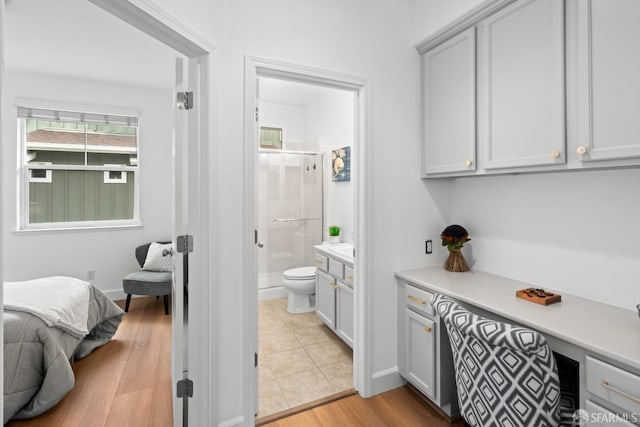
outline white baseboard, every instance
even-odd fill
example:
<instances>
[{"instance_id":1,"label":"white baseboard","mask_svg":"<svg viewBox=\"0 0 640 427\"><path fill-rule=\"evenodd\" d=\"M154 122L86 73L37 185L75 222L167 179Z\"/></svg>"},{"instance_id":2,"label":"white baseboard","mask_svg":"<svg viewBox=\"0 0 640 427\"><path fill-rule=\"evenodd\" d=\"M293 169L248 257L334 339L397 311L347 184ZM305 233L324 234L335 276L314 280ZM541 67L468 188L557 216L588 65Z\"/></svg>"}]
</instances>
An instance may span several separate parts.
<instances>
[{"instance_id":1,"label":"white baseboard","mask_svg":"<svg viewBox=\"0 0 640 427\"><path fill-rule=\"evenodd\" d=\"M245 421L243 416L238 416L238 417L228 420L222 422L218 424L218 427L227 427L240 426L244 425L244 421Z\"/></svg>"},{"instance_id":2,"label":"white baseboard","mask_svg":"<svg viewBox=\"0 0 640 427\"><path fill-rule=\"evenodd\" d=\"M288 297L288 293L287 289L282 286L277 286L279 287L274 287L259 289L258 292L259 301L275 299Z\"/></svg>"},{"instance_id":3,"label":"white baseboard","mask_svg":"<svg viewBox=\"0 0 640 427\"><path fill-rule=\"evenodd\" d=\"M391 368L373 373L371 384L371 391L372 396L403 386L406 382L399 374L399 370L397 366Z\"/></svg>"}]
</instances>

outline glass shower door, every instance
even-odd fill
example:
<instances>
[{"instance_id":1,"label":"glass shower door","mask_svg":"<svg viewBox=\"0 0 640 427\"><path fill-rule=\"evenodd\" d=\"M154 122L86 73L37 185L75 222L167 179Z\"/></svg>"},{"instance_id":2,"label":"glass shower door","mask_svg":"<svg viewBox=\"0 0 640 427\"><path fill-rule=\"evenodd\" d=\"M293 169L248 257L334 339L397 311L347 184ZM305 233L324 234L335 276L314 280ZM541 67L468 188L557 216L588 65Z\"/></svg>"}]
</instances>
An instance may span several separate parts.
<instances>
[{"instance_id":1,"label":"glass shower door","mask_svg":"<svg viewBox=\"0 0 640 427\"><path fill-rule=\"evenodd\" d=\"M322 239L323 189L323 159L321 154L314 154L265 151L259 153L259 228L264 247L259 253L259 290L280 285L282 272L291 268L313 265L313 245L321 243Z\"/></svg>"}]
</instances>

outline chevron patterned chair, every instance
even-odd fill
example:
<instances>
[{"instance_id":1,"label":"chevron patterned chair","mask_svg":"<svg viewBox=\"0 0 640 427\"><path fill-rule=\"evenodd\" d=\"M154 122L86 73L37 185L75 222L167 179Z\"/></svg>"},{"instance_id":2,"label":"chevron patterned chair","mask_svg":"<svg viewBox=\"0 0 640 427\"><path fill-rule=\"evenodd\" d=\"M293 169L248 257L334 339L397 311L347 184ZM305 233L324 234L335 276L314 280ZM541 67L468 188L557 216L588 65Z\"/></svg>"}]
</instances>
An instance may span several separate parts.
<instances>
[{"instance_id":1,"label":"chevron patterned chair","mask_svg":"<svg viewBox=\"0 0 640 427\"><path fill-rule=\"evenodd\" d=\"M437 293L432 300L439 315L443 320L448 332L452 349L459 405L465 421L472 427L554 427L559 425L560 384L555 359L544 337L536 331L488 319L472 313L453 300Z\"/></svg>"}]
</instances>

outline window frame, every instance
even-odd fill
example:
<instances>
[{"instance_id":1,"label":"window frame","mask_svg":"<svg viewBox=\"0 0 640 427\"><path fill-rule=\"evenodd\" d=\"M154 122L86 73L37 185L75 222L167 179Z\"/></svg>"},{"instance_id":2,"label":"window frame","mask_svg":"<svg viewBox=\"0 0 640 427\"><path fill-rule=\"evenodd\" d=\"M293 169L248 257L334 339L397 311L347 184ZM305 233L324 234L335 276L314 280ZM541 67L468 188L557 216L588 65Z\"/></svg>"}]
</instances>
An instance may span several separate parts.
<instances>
[{"instance_id":1,"label":"window frame","mask_svg":"<svg viewBox=\"0 0 640 427\"><path fill-rule=\"evenodd\" d=\"M17 210L17 218L16 231L74 230L85 229L121 228L142 227L140 212L140 142L141 128L140 111L133 109L79 104L63 103L56 101L47 101L24 98L17 98L15 102L17 126L18 162L17 193L18 200L16 204ZM30 212L29 191L32 169L43 169L42 162L29 163L27 152L26 129L27 118L18 116L18 108L29 108L92 114L100 114L130 117L134 117L138 120L136 136L136 154L137 162L136 166L118 165L74 165L46 164L47 174L51 174L54 170L77 171L102 171L107 175L112 171L132 173L134 179L133 218L129 219L45 222L30 223Z\"/></svg>"}]
</instances>

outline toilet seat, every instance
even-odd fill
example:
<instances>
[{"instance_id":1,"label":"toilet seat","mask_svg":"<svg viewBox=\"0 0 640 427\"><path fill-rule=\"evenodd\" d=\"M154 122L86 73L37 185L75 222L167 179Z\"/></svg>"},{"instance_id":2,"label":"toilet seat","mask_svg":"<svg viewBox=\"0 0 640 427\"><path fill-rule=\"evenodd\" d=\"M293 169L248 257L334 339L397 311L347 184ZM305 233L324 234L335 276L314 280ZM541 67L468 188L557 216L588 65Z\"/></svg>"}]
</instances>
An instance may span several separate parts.
<instances>
[{"instance_id":1,"label":"toilet seat","mask_svg":"<svg viewBox=\"0 0 640 427\"><path fill-rule=\"evenodd\" d=\"M283 272L283 278L291 280L308 280L315 279L316 267L311 266L309 267L300 267L287 270Z\"/></svg>"}]
</instances>

